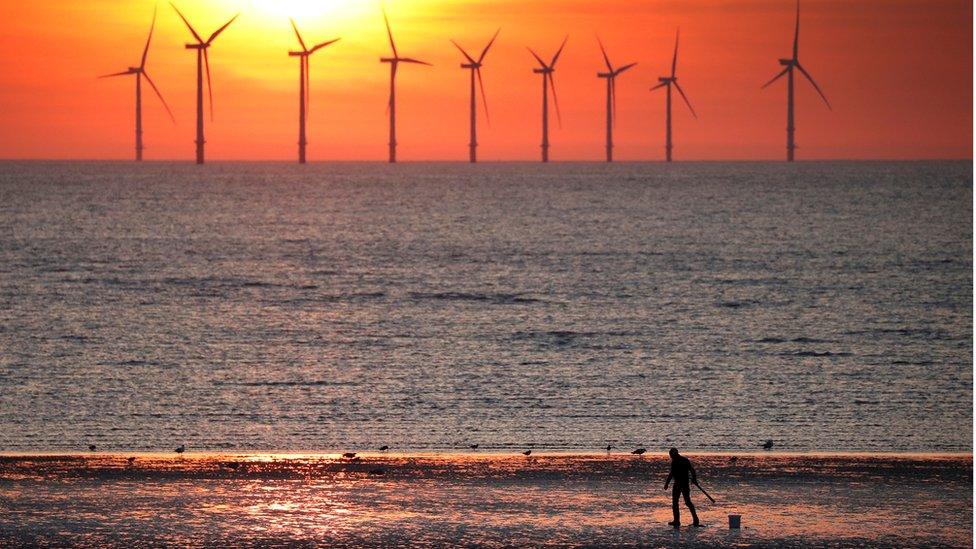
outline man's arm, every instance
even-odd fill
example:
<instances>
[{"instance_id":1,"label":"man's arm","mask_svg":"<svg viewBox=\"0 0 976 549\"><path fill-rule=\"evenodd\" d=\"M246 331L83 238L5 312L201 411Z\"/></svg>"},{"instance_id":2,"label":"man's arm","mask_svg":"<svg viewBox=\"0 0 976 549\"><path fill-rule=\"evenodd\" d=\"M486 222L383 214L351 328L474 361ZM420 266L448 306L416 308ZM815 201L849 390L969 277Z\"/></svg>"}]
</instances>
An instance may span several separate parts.
<instances>
[{"instance_id":1,"label":"man's arm","mask_svg":"<svg viewBox=\"0 0 976 549\"><path fill-rule=\"evenodd\" d=\"M673 471L669 471L669 474L666 481L665 486L665 490L667 490L671 482L673 475Z\"/></svg>"}]
</instances>

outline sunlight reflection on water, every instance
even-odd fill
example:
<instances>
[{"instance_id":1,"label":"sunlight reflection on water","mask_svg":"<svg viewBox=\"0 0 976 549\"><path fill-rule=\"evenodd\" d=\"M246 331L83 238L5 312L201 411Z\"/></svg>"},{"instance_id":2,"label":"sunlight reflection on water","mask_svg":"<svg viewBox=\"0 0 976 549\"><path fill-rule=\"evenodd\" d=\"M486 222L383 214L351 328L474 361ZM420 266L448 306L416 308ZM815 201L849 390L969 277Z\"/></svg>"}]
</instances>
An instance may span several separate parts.
<instances>
[{"instance_id":1,"label":"sunlight reflection on water","mask_svg":"<svg viewBox=\"0 0 976 549\"><path fill-rule=\"evenodd\" d=\"M694 456L702 480L719 501L712 505L695 493L694 498L709 529L673 531L664 525L670 518L670 494L662 489L667 463L663 457L545 455L530 459L498 455L371 456L355 461L322 456L290 457L198 456L177 459L143 455L129 468L121 456L0 458L0 535L16 542L125 545L162 542L188 546L207 544L292 544L361 545L446 544L500 546L516 544L620 545L686 543L709 545L796 545L819 543L841 546L942 545L967 546L972 537L971 456L922 457L742 455L734 462L727 456ZM739 532L726 530L726 514L741 513L745 528Z\"/></svg>"}]
</instances>

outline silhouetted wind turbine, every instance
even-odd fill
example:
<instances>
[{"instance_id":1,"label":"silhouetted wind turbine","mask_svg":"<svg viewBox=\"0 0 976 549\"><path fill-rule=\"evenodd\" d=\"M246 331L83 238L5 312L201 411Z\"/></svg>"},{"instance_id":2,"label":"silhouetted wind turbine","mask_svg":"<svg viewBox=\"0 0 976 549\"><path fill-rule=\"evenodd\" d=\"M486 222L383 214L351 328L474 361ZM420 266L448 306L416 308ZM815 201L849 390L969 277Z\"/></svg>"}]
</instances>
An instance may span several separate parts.
<instances>
[{"instance_id":1,"label":"silhouetted wind turbine","mask_svg":"<svg viewBox=\"0 0 976 549\"><path fill-rule=\"evenodd\" d=\"M204 133L203 100L203 67L206 66L206 73L211 119L213 121L213 107L211 78L209 65L208 50L215 38L225 30L240 14L236 15L212 34L205 40L196 32L189 22L172 2L170 4L188 28L197 43L184 45L186 49L197 49L197 119L196 144L196 164L204 164L204 146L205 142Z\"/></svg>"},{"instance_id":2,"label":"silhouetted wind turbine","mask_svg":"<svg viewBox=\"0 0 976 549\"><path fill-rule=\"evenodd\" d=\"M561 125L561 116L555 86L553 75L556 65L569 37L567 36L548 65L536 52L529 48L530 52L535 58L541 67L532 70L534 73L543 75L543 98L542 121L542 162L549 162L549 130L548 105L549 85L552 84L552 92L557 114L557 119Z\"/></svg>"},{"instance_id":3,"label":"silhouetted wind turbine","mask_svg":"<svg viewBox=\"0 0 976 549\"><path fill-rule=\"evenodd\" d=\"M490 122L488 111L487 101L482 79L481 70L485 56L495 41L501 29L499 29L484 49L478 59L476 60L465 51L456 41L452 40L452 42L469 62L461 64L461 68L470 70L470 129L469 158L471 163L477 163L477 121L476 94L475 79L480 87L486 118Z\"/></svg>"},{"instance_id":4,"label":"silhouetted wind turbine","mask_svg":"<svg viewBox=\"0 0 976 549\"><path fill-rule=\"evenodd\" d=\"M697 119L697 115L686 95L677 80L676 72L678 56L678 49L680 37L680 28L676 35L676 40L670 76L659 77L659 84L651 89L653 91L666 86L666 161L671 163L673 146L672 135L672 86L674 86L678 91L694 117Z\"/></svg>"},{"instance_id":5,"label":"silhouetted wind turbine","mask_svg":"<svg viewBox=\"0 0 976 549\"><path fill-rule=\"evenodd\" d=\"M317 44L310 48L307 47L300 33L294 20L290 18L291 24L301 47L301 51L289 51L288 55L294 57L300 57L300 105L299 128L299 163L305 164L306 160L306 118L308 110L309 94L309 57L320 49L337 42L338 38Z\"/></svg>"},{"instance_id":6,"label":"silhouetted wind turbine","mask_svg":"<svg viewBox=\"0 0 976 549\"><path fill-rule=\"evenodd\" d=\"M613 162L613 125L616 114L616 105L615 80L617 76L638 64L636 63L631 63L615 69L610 61L607 53L598 36L597 39L607 68L607 72L598 73L597 77L607 79L606 120L607 129L606 142L606 154L607 162Z\"/></svg>"},{"instance_id":7,"label":"silhouetted wind turbine","mask_svg":"<svg viewBox=\"0 0 976 549\"><path fill-rule=\"evenodd\" d=\"M381 63L389 63L391 67L390 86L390 93L388 106L390 121L389 154L389 163L396 163L396 149L397 145L396 136L396 79L398 63L410 63L431 66L431 64L420 60L399 56L387 16L384 9L383 15L392 51L392 57L380 58Z\"/></svg>"},{"instance_id":8,"label":"silhouetted wind turbine","mask_svg":"<svg viewBox=\"0 0 976 549\"><path fill-rule=\"evenodd\" d=\"M175 119L168 105L159 90L149 76L146 70L147 57L156 19L156 11L154 8L154 13L149 33L140 62L139 67L130 67L125 71L102 76L99 78L105 78L129 75L136 75L136 97L135 104L136 114L135 128L136 150L135 161L142 161L143 157L142 103L142 96L141 92L142 78L144 77L159 98L165 108L171 119L175 124Z\"/></svg>"},{"instance_id":9,"label":"silhouetted wind turbine","mask_svg":"<svg viewBox=\"0 0 976 549\"><path fill-rule=\"evenodd\" d=\"M764 89L783 76L788 75L788 101L787 124L787 161L793 162L796 147L795 142L794 91L794 68L799 70L810 82L831 111L833 109L825 95L809 73L803 68L798 59L798 46L800 22L800 2L797 0L796 21L792 58L779 60L780 65L786 67L762 87Z\"/></svg>"}]
</instances>

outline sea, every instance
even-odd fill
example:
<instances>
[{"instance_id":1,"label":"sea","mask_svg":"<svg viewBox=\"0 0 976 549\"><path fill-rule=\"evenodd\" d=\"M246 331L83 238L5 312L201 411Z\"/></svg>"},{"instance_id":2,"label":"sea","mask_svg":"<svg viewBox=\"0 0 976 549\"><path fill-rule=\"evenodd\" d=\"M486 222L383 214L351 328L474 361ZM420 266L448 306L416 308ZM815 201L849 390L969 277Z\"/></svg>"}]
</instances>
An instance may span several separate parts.
<instances>
[{"instance_id":1,"label":"sea","mask_svg":"<svg viewBox=\"0 0 976 549\"><path fill-rule=\"evenodd\" d=\"M18 453L123 452L168 452L182 444L192 451L243 452L367 451L442 452L598 452L605 448L722 452L756 451L769 439L777 452L972 453L973 414L973 162L913 162L460 164L456 163L247 163L0 162L0 451Z\"/></svg>"}]
</instances>

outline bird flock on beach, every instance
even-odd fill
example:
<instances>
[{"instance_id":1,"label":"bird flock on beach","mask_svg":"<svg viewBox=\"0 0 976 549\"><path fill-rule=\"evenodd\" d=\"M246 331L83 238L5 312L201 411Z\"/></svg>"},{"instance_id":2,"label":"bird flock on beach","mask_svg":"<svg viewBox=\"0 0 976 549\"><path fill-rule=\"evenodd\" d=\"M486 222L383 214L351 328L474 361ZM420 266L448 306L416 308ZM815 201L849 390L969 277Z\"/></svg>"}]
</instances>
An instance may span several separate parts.
<instances>
[{"instance_id":1,"label":"bird flock on beach","mask_svg":"<svg viewBox=\"0 0 976 549\"><path fill-rule=\"evenodd\" d=\"M359 460L358 452L344 452L340 454L341 459L348 460ZM643 447L639 447L630 452L631 455L640 457L647 453L647 449ZM768 438L760 447L764 450L768 451L772 449L774 445L774 441ZM186 452L186 445L182 444L173 451L180 457ZM527 458L531 457L534 450L530 448L519 453ZM234 462L228 462L223 465L232 469L238 469L239 463ZM385 453L391 450L390 445L383 445L378 449L381 453ZM480 446L479 444L471 444L467 446L472 452L476 452ZM126 460L129 466L133 465L137 458L129 456ZM97 451L97 446L94 444L88 444L89 451L93 453ZM611 445L607 445L605 449L608 456L615 447ZM736 456L732 456L732 461L736 460Z\"/></svg>"},{"instance_id":2,"label":"bird flock on beach","mask_svg":"<svg viewBox=\"0 0 976 549\"><path fill-rule=\"evenodd\" d=\"M172 8L191 34L193 41L185 45L186 49L196 51L196 164L205 163L204 80L206 84L211 121L213 117L213 94L210 75L209 50L217 39L241 14L236 15L205 38L192 25L187 17L171 2ZM795 72L808 80L829 109L830 104L821 88L799 61L800 0L797 0L795 31L791 57L778 59L782 70L760 88L765 89L783 77L787 77L787 161L793 161L795 156ZM306 163L310 57L318 51L337 42L339 38L307 45L294 19L289 19L300 49L287 52L289 56L298 58L300 71L298 163ZM469 162L477 162L478 91L487 120L488 110L482 74L485 59L499 35L500 28L476 57L452 40L463 57L462 69L470 71L470 111ZM532 72L541 75L542 91L542 127L541 160L548 163L550 150L549 127L549 107L550 95L555 106L557 121L562 125L554 74L568 39L568 35L551 58L545 58L529 47L529 52L538 65ZM147 71L147 59L157 16L154 9L150 31L143 50L139 65L120 72L105 75L101 77L136 76L135 161L141 161L143 157L142 86L143 78L150 86L175 124L175 116ZM397 162L396 95L396 78L401 64L431 66L428 62L401 54L397 48L390 22L384 10L383 18L392 54L379 60L390 67L390 86L388 103L389 125L389 163ZM673 158L672 107L672 92L676 90L694 118L699 118L687 94L678 82L677 70L680 32L677 32L670 70L650 91L664 90L666 99L665 160L670 162ZM597 73L597 77L606 80L606 161L612 163L614 145L613 134L616 115L616 79L637 63L614 66L602 42L596 38L606 69Z\"/></svg>"}]
</instances>

